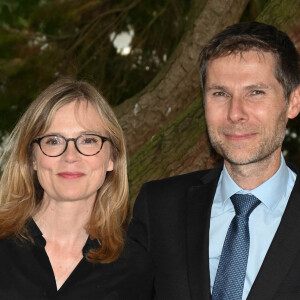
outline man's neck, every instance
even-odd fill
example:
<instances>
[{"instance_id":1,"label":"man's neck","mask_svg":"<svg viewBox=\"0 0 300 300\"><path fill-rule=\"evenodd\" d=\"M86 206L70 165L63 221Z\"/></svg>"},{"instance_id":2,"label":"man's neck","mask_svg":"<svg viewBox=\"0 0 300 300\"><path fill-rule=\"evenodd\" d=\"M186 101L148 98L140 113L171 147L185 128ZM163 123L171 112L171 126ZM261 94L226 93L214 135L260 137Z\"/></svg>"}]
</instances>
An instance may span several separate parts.
<instances>
[{"instance_id":1,"label":"man's neck","mask_svg":"<svg viewBox=\"0 0 300 300\"><path fill-rule=\"evenodd\" d=\"M251 190L259 186L272 177L276 173L280 166L281 156L281 152L279 148L278 150L268 157L260 161L249 164L243 165L239 165L233 164L225 160L225 165L228 172L231 177L235 182L240 187L245 190Z\"/></svg>"}]
</instances>

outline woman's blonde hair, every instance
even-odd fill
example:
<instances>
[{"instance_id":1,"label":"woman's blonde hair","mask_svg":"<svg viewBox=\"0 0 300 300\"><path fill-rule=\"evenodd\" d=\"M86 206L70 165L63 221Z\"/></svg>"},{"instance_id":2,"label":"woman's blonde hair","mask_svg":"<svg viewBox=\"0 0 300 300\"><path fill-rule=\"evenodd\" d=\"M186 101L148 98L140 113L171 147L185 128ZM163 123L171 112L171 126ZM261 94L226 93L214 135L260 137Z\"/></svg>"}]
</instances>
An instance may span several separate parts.
<instances>
[{"instance_id":1,"label":"woman's blonde hair","mask_svg":"<svg viewBox=\"0 0 300 300\"><path fill-rule=\"evenodd\" d=\"M38 181L36 173L32 167L32 160L33 150L32 139L42 135L49 127L54 115L59 108L73 101L86 101L91 104L97 109L101 122L111 141L111 153L114 164L114 170L107 173L105 180L97 195L90 219L86 227L87 232L92 239L98 239L102 242L100 249L91 249L86 256L89 261L96 262L110 262L116 260L122 252L124 244L124 232L126 223L128 195L127 165L125 143L122 130L111 108L95 88L85 81L76 81L69 79L60 79L43 91L29 107L12 132L1 157L1 165L5 164L0 182L0 239L13 235L18 238L31 239L26 227L26 222L38 211L43 195L43 191Z\"/></svg>"}]
</instances>

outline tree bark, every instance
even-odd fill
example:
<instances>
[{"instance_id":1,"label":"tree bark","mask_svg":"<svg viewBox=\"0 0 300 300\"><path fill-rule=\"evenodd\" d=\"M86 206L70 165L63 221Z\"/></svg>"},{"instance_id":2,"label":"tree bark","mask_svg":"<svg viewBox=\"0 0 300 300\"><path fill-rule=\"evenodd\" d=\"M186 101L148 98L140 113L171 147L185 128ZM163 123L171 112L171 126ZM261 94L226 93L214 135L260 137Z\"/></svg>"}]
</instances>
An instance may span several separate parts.
<instances>
[{"instance_id":1,"label":"tree bark","mask_svg":"<svg viewBox=\"0 0 300 300\"><path fill-rule=\"evenodd\" d=\"M153 179L157 179L165 177L190 172L199 169L204 169L209 168L215 165L220 161L210 146L207 137L204 116L204 110L202 104L202 98L199 96L185 111L169 124L159 131L130 157L129 166L130 199L134 200L143 182Z\"/></svg>"},{"instance_id":2,"label":"tree bark","mask_svg":"<svg viewBox=\"0 0 300 300\"><path fill-rule=\"evenodd\" d=\"M300 52L300 1L287 0L283 1L279 0L271 0L257 19L258 21L273 25L279 29L287 33L291 39L294 43L299 54Z\"/></svg>"},{"instance_id":3,"label":"tree bark","mask_svg":"<svg viewBox=\"0 0 300 300\"><path fill-rule=\"evenodd\" d=\"M249 0L228 0L224 1L216 0L209 0L205 1L193 0L192 7L186 31L181 41L165 67L147 87L139 94L116 107L115 111L126 136L127 144L129 155L133 153L161 128L191 104L199 93L198 57L202 48L213 35L221 30L225 27L238 21Z\"/></svg>"}]
</instances>

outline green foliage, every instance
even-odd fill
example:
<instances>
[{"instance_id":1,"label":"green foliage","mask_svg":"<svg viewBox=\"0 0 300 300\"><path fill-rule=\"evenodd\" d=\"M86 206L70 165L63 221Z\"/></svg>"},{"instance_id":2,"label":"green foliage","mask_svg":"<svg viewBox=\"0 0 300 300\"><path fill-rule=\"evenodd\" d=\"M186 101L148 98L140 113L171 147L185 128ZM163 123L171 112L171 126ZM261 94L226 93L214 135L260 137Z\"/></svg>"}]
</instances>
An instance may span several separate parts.
<instances>
[{"instance_id":1,"label":"green foliage","mask_svg":"<svg viewBox=\"0 0 300 300\"><path fill-rule=\"evenodd\" d=\"M44 1L38 0L21 0L17 1L7 0L0 0L0 18L1 22L0 27L3 28L13 28L21 30L22 29L27 29L29 25L29 20L33 10L40 5L44 3L50 1L42 0Z\"/></svg>"},{"instance_id":2,"label":"green foliage","mask_svg":"<svg viewBox=\"0 0 300 300\"><path fill-rule=\"evenodd\" d=\"M94 83L102 92L112 105L116 105L137 93L145 87L163 66L182 36L190 1L154 0L85 0L50 0L46 1L30 0L8 0L0 3L0 98L0 115L6 115L0 121L0 130L10 129L14 124L18 116L17 111L21 113L40 91L59 76L69 76L80 79L86 79ZM120 54L114 46L112 38L123 32L130 32L134 32L130 54L125 56Z\"/></svg>"}]
</instances>

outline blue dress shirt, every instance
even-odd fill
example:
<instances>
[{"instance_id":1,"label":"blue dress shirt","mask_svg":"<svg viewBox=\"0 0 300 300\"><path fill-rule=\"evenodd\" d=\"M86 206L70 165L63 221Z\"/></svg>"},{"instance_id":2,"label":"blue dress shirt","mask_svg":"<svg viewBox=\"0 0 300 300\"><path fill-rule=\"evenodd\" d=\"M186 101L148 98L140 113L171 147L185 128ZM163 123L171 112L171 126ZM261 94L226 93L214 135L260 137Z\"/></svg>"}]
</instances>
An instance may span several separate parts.
<instances>
[{"instance_id":1,"label":"blue dress shirt","mask_svg":"<svg viewBox=\"0 0 300 300\"><path fill-rule=\"evenodd\" d=\"M261 266L273 238L281 220L296 179L296 174L288 168L282 155L281 157L281 163L277 172L268 180L256 188L250 191L241 189L233 180L228 173L224 165L218 184L211 212L209 239L209 256L210 278L211 292L212 290L216 274L225 237L231 221L235 214L234 208L230 198L235 193L245 194L250 193L255 196L262 202L252 213L249 219L250 245L249 254L242 300L246 299L248 295Z\"/></svg>"}]
</instances>

